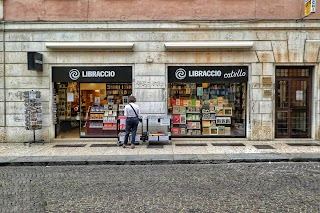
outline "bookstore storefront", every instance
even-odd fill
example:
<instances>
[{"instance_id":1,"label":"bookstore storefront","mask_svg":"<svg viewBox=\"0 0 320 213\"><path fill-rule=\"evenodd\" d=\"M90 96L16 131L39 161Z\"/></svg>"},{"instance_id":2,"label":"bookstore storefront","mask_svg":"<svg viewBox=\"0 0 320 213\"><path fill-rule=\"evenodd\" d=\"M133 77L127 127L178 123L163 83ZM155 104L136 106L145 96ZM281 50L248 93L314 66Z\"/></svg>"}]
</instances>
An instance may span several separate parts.
<instances>
[{"instance_id":1,"label":"bookstore storefront","mask_svg":"<svg viewBox=\"0 0 320 213\"><path fill-rule=\"evenodd\" d=\"M95 67L52 67L52 80L54 85L53 96L53 118L55 125L55 138L62 138L98 137L117 137L117 117L123 115L123 110L125 105L128 101L128 97L132 92L132 66L97 66Z\"/></svg>"},{"instance_id":2,"label":"bookstore storefront","mask_svg":"<svg viewBox=\"0 0 320 213\"><path fill-rule=\"evenodd\" d=\"M168 66L168 114L172 115L172 124L171 129L173 137L246 137L246 112L247 92L248 70L248 66Z\"/></svg>"}]
</instances>

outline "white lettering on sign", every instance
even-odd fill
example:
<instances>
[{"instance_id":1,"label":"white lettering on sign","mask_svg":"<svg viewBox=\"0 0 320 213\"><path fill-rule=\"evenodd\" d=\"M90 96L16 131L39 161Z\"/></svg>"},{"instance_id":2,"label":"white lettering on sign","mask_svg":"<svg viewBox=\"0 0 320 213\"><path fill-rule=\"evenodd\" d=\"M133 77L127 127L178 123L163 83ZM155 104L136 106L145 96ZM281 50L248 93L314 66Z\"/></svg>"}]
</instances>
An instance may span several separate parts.
<instances>
[{"instance_id":1,"label":"white lettering on sign","mask_svg":"<svg viewBox=\"0 0 320 213\"><path fill-rule=\"evenodd\" d=\"M239 71L233 71L233 69L230 73L226 73L224 74L224 78L233 78L244 77L246 76L246 72L242 72L244 71L241 69L237 70Z\"/></svg>"},{"instance_id":2,"label":"white lettering on sign","mask_svg":"<svg viewBox=\"0 0 320 213\"><path fill-rule=\"evenodd\" d=\"M81 77L86 78L111 78L115 77L116 73L116 72L112 70L110 71L82 71L81 73ZM80 71L76 69L72 69L69 71L69 75L70 79L75 80L79 79L80 77Z\"/></svg>"},{"instance_id":3,"label":"white lettering on sign","mask_svg":"<svg viewBox=\"0 0 320 213\"><path fill-rule=\"evenodd\" d=\"M82 77L86 78L87 77L115 77L115 71L82 71Z\"/></svg>"},{"instance_id":4,"label":"white lettering on sign","mask_svg":"<svg viewBox=\"0 0 320 213\"><path fill-rule=\"evenodd\" d=\"M189 71L189 77L220 77L221 75L221 71L219 70L209 70L205 71L199 70L195 70L193 71Z\"/></svg>"}]
</instances>

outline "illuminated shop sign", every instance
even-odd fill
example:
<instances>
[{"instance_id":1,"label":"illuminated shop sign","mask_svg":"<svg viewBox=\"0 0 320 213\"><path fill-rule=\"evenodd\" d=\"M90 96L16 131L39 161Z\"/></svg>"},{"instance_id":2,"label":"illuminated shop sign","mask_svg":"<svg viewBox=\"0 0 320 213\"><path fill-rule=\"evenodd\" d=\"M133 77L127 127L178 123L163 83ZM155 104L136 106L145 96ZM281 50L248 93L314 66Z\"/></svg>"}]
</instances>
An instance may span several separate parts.
<instances>
[{"instance_id":1,"label":"illuminated shop sign","mask_svg":"<svg viewBox=\"0 0 320 213\"><path fill-rule=\"evenodd\" d=\"M206 82L244 82L248 80L248 66L168 66L168 83L179 82L199 83Z\"/></svg>"},{"instance_id":2,"label":"illuminated shop sign","mask_svg":"<svg viewBox=\"0 0 320 213\"><path fill-rule=\"evenodd\" d=\"M74 81L79 82L104 82L127 83L132 83L132 66L106 66L100 67L52 67L52 76L53 82L70 82Z\"/></svg>"}]
</instances>

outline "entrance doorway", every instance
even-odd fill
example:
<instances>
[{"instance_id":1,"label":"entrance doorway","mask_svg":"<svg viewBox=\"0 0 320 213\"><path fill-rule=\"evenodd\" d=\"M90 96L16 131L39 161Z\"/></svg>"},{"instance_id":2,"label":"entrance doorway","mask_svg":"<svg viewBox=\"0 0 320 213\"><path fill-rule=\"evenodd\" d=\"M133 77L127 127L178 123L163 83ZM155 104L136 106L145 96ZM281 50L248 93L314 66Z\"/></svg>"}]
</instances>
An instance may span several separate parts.
<instances>
[{"instance_id":1,"label":"entrance doorway","mask_svg":"<svg viewBox=\"0 0 320 213\"><path fill-rule=\"evenodd\" d=\"M275 137L280 138L311 138L311 107L312 103L311 99L312 95L312 67L276 67L276 105L275 109L276 115L276 126Z\"/></svg>"},{"instance_id":2,"label":"entrance doorway","mask_svg":"<svg viewBox=\"0 0 320 213\"><path fill-rule=\"evenodd\" d=\"M88 137L92 138L99 137L105 138L110 137L117 137L117 124L119 116L122 116L124 106L127 102L128 98L132 93L132 66L105 66L59 67L52 67L52 80L54 83L53 93L55 98L53 108L57 110L54 114L55 130L55 137L60 138L71 138Z\"/></svg>"},{"instance_id":3,"label":"entrance doorway","mask_svg":"<svg viewBox=\"0 0 320 213\"><path fill-rule=\"evenodd\" d=\"M61 138L98 137L108 138L109 137L117 137L117 120L118 116L123 116L124 105L127 104L128 97L132 92L132 83L81 83L75 82L61 83L59 82L54 84L57 92L55 101L58 109L56 121L56 137Z\"/></svg>"}]
</instances>

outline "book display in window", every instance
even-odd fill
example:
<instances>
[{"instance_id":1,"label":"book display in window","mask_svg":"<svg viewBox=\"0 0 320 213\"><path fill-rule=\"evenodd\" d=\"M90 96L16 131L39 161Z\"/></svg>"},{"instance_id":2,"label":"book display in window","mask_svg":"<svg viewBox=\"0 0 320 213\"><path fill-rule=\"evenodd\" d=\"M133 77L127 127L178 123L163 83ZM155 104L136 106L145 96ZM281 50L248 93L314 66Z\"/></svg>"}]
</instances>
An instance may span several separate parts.
<instances>
[{"instance_id":1,"label":"book display in window","mask_svg":"<svg viewBox=\"0 0 320 213\"><path fill-rule=\"evenodd\" d=\"M117 104L108 104L103 107L101 106L93 106L89 108L87 121L86 123L87 133L93 135L103 135L116 136L117 126Z\"/></svg>"},{"instance_id":2,"label":"book display in window","mask_svg":"<svg viewBox=\"0 0 320 213\"><path fill-rule=\"evenodd\" d=\"M186 123L187 119L186 114L186 107L184 106L179 106L175 105L174 107L173 105L172 123L172 130L171 130L173 135L182 135L186 134L185 127L186 129ZM180 100L178 100L179 105L180 104ZM175 103L177 103L176 101Z\"/></svg>"},{"instance_id":3,"label":"book display in window","mask_svg":"<svg viewBox=\"0 0 320 213\"><path fill-rule=\"evenodd\" d=\"M219 136L245 136L245 123L245 111L244 109L246 98L245 99L246 83L181 83L169 83L169 100L168 104L169 108L168 112L172 115L172 119L173 135L180 135L185 131L181 131L181 127L186 129L186 135L203 135L208 136L212 135ZM186 118L186 125L181 126L184 120ZM181 118L182 114L186 116Z\"/></svg>"}]
</instances>

